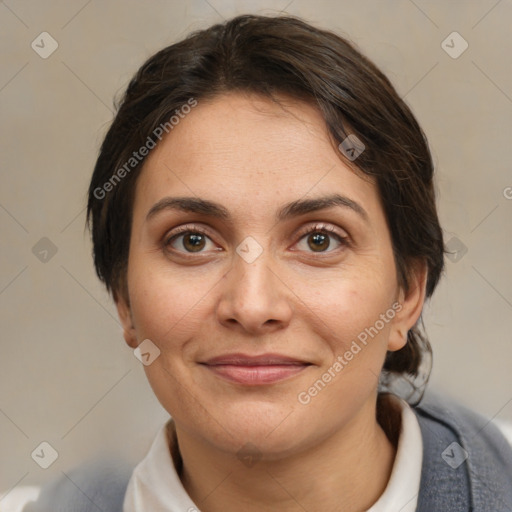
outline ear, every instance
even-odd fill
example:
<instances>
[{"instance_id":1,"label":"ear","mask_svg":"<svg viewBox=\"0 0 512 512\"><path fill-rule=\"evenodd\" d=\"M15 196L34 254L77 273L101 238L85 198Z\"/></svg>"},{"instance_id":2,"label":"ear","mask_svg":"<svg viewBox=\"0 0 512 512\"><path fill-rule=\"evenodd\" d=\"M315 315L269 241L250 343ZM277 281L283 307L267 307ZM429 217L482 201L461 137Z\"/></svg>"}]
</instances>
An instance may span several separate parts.
<instances>
[{"instance_id":1,"label":"ear","mask_svg":"<svg viewBox=\"0 0 512 512\"><path fill-rule=\"evenodd\" d=\"M138 344L132 318L131 309L129 305L128 300L123 293L118 293L120 294L116 294L115 301L116 306L123 330L123 336L127 344L133 349L137 348Z\"/></svg>"},{"instance_id":2,"label":"ear","mask_svg":"<svg viewBox=\"0 0 512 512\"><path fill-rule=\"evenodd\" d=\"M397 301L397 307L393 306L396 312L391 328L388 344L388 351L396 351L404 347L407 342L407 333L417 322L421 314L425 300L427 276L428 276L427 262L417 261L413 266L409 281L409 289L407 294L401 286L400 288Z\"/></svg>"}]
</instances>

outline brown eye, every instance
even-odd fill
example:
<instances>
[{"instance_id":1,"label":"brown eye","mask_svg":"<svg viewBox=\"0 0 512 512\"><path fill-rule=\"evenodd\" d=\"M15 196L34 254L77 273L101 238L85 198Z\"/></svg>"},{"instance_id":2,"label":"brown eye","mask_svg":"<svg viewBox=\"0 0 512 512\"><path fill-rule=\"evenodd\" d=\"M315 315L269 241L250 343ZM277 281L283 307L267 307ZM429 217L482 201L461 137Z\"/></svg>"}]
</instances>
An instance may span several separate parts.
<instances>
[{"instance_id":1,"label":"brown eye","mask_svg":"<svg viewBox=\"0 0 512 512\"><path fill-rule=\"evenodd\" d=\"M198 233L191 233L183 236L182 244L185 249L190 250L190 252L197 252L204 248L205 244L205 235Z\"/></svg>"},{"instance_id":2,"label":"brown eye","mask_svg":"<svg viewBox=\"0 0 512 512\"><path fill-rule=\"evenodd\" d=\"M306 252L325 253L333 253L338 249L343 248L349 245L348 237L344 236L335 229L329 226L321 225L317 225L310 227L303 232L300 242L304 239L307 243L307 247ZM335 240L338 246L333 249L328 251L332 244L332 240Z\"/></svg>"},{"instance_id":3,"label":"brown eye","mask_svg":"<svg viewBox=\"0 0 512 512\"><path fill-rule=\"evenodd\" d=\"M167 238L164 244L165 248L180 253L196 253L207 252L203 249L207 248L208 240L213 246L213 243L208 235L197 228L193 229L188 228L185 226Z\"/></svg>"},{"instance_id":4,"label":"brown eye","mask_svg":"<svg viewBox=\"0 0 512 512\"><path fill-rule=\"evenodd\" d=\"M324 233L318 232L308 236L308 246L314 251L323 251L329 248L330 243L329 236Z\"/></svg>"}]
</instances>

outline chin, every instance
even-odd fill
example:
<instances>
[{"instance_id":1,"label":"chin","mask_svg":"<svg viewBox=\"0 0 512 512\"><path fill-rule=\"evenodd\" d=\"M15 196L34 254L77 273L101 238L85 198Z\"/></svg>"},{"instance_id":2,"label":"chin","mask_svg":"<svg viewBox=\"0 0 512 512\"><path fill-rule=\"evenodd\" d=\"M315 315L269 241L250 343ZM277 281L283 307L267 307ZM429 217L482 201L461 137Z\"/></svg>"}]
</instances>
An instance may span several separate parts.
<instances>
[{"instance_id":1,"label":"chin","mask_svg":"<svg viewBox=\"0 0 512 512\"><path fill-rule=\"evenodd\" d=\"M296 449L298 444L315 435L315 427L311 426L311 431L308 435L308 423L291 407L285 407L277 403L270 403L260 404L254 403L252 404L244 404L239 407L235 405L223 409L223 417L215 416L221 426L217 425L215 429L222 440L218 439L226 451L237 452L245 445L251 444L270 458L279 458ZM210 431L204 434L209 435Z\"/></svg>"}]
</instances>

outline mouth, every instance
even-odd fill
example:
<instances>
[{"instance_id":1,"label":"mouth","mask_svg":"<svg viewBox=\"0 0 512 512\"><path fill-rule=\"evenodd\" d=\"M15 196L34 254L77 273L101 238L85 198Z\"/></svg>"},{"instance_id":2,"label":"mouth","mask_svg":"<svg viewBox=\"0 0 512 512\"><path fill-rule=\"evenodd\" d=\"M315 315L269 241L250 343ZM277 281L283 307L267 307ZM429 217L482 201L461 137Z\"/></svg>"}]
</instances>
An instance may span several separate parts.
<instances>
[{"instance_id":1,"label":"mouth","mask_svg":"<svg viewBox=\"0 0 512 512\"><path fill-rule=\"evenodd\" d=\"M265 385L275 383L287 379L300 373L307 369L312 363L292 357L276 354L265 354L254 356L242 354L228 354L213 358L201 363L206 369L215 375L226 380L249 386Z\"/></svg>"}]
</instances>

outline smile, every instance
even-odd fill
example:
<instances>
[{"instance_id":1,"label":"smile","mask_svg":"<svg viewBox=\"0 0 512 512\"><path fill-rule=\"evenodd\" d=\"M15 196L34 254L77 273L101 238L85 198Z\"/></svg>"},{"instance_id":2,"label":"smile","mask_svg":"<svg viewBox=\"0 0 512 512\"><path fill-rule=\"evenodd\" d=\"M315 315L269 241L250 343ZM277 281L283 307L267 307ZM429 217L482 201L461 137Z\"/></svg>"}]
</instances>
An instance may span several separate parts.
<instances>
[{"instance_id":1,"label":"smile","mask_svg":"<svg viewBox=\"0 0 512 512\"><path fill-rule=\"evenodd\" d=\"M232 354L230 355L220 356L213 358L202 364L205 368L217 376L232 382L249 386L254 386L275 383L289 378L300 373L310 366L311 363L295 359L287 356L268 354L257 356L249 356L242 354Z\"/></svg>"}]
</instances>

